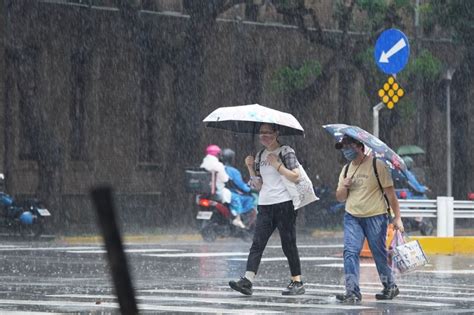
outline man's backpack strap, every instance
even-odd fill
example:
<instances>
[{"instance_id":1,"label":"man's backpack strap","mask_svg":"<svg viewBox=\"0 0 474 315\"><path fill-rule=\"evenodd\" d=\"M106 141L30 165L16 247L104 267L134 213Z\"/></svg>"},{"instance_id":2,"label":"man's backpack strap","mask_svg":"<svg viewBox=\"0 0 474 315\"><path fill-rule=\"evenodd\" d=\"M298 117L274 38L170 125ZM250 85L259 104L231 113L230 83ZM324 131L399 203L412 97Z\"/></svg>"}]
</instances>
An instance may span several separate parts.
<instances>
[{"instance_id":1,"label":"man's backpack strap","mask_svg":"<svg viewBox=\"0 0 474 315\"><path fill-rule=\"evenodd\" d=\"M345 166L344 171L344 178L346 178L348 173L349 165L351 163L347 163Z\"/></svg>"},{"instance_id":2,"label":"man's backpack strap","mask_svg":"<svg viewBox=\"0 0 474 315\"><path fill-rule=\"evenodd\" d=\"M390 204L388 198L385 193L382 186L380 181L379 176L376 165L376 160L377 160L374 156L373 161L373 168L377 182L382 193L386 202L387 206L387 211L389 214L391 213L390 208ZM347 163L345 166L344 171L344 178L346 178L348 173L349 165L351 163Z\"/></svg>"},{"instance_id":3,"label":"man's backpack strap","mask_svg":"<svg viewBox=\"0 0 474 315\"><path fill-rule=\"evenodd\" d=\"M377 182L382 193L386 202L387 206L387 211L390 215L390 204L388 198L385 193L382 186L380 181L379 176L376 165L376 160L377 160L374 156L373 161L373 167L374 171L377 181Z\"/></svg>"}]
</instances>

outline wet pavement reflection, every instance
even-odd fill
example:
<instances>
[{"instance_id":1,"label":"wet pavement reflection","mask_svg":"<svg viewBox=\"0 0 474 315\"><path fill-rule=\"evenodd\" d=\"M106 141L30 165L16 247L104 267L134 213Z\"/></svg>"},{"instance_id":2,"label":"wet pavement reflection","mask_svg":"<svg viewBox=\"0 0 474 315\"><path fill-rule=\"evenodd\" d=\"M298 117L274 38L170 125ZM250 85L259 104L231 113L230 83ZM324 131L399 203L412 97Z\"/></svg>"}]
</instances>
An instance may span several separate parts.
<instances>
[{"instance_id":1,"label":"wet pavement reflection","mask_svg":"<svg viewBox=\"0 0 474 315\"><path fill-rule=\"evenodd\" d=\"M361 287L363 298L361 305L345 305L337 303L334 296L344 290L342 262L342 239L335 237L322 237L300 236L298 241L306 290L306 295L292 297L281 295L281 291L289 282L289 268L280 246L278 235L273 235L265 252L260 269L254 283L254 295L249 297L231 290L227 284L229 280L236 279L244 273L250 243L234 239L222 239L210 244L200 241L179 241L156 243L135 243L126 245L128 260L141 313L234 313L257 314L274 313L343 314L474 313L474 259L469 256L430 256L430 264L417 271L397 278L401 294L393 301L376 301L374 296L381 288L373 260L361 259ZM75 313L107 314L119 312L103 248L96 244L69 245L55 241L45 242L15 242L5 241L0 245L1 265L0 314Z\"/></svg>"}]
</instances>

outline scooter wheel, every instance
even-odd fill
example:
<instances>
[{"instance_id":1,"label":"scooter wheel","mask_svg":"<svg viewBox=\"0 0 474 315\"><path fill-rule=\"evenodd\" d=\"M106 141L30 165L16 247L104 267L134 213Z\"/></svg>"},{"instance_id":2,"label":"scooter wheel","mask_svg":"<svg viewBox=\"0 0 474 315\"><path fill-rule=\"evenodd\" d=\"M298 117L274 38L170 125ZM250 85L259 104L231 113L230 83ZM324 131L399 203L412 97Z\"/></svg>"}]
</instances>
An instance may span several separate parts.
<instances>
[{"instance_id":1,"label":"scooter wheel","mask_svg":"<svg viewBox=\"0 0 474 315\"><path fill-rule=\"evenodd\" d=\"M35 239L38 239L42 234L44 230L43 221L42 223L39 219L38 221L33 223L29 225L21 225L20 228L20 234L23 238L27 238L31 237Z\"/></svg>"},{"instance_id":2,"label":"scooter wheel","mask_svg":"<svg viewBox=\"0 0 474 315\"><path fill-rule=\"evenodd\" d=\"M213 242L216 240L217 236L216 232L214 230L211 226L209 226L201 230L201 235L205 242Z\"/></svg>"}]
</instances>

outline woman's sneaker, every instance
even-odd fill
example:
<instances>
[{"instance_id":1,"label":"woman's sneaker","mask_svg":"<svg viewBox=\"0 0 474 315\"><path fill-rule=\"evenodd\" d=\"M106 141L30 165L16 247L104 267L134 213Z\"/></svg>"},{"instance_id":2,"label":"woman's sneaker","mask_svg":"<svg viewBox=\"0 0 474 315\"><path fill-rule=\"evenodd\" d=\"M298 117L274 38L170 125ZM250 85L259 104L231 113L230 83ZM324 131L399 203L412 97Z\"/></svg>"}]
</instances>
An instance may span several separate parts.
<instances>
[{"instance_id":1,"label":"woman's sneaker","mask_svg":"<svg viewBox=\"0 0 474 315\"><path fill-rule=\"evenodd\" d=\"M377 293L374 297L378 300L391 300L399 294L399 290L397 286L396 285L390 288L384 288L381 293Z\"/></svg>"},{"instance_id":2,"label":"woman's sneaker","mask_svg":"<svg viewBox=\"0 0 474 315\"><path fill-rule=\"evenodd\" d=\"M294 281L292 280L287 287L282 291L282 295L301 295L305 293L305 289L302 281Z\"/></svg>"},{"instance_id":3,"label":"woman's sneaker","mask_svg":"<svg viewBox=\"0 0 474 315\"><path fill-rule=\"evenodd\" d=\"M336 295L336 299L340 302L346 304L358 304L362 301L362 297L361 296L356 294L356 293L351 292L347 292L344 294L338 294Z\"/></svg>"},{"instance_id":4,"label":"woman's sneaker","mask_svg":"<svg viewBox=\"0 0 474 315\"><path fill-rule=\"evenodd\" d=\"M240 280L236 281L229 281L229 285L232 289L237 291L243 294L248 295L252 295L253 292L252 287L252 282L246 278L245 277L241 277Z\"/></svg>"}]
</instances>

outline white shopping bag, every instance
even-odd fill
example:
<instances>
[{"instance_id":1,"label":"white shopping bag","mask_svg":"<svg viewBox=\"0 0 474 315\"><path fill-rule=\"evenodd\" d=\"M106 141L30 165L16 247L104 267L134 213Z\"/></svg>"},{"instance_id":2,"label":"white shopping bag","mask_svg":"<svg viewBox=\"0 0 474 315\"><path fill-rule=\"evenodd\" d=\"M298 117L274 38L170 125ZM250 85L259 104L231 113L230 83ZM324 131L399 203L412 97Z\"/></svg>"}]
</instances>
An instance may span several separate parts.
<instances>
[{"instance_id":1,"label":"white shopping bag","mask_svg":"<svg viewBox=\"0 0 474 315\"><path fill-rule=\"evenodd\" d=\"M412 271L418 268L427 264L428 260L422 248L417 240L407 242L401 233L397 230L395 234L394 238L392 242L392 264L400 273L404 273Z\"/></svg>"},{"instance_id":2,"label":"white shopping bag","mask_svg":"<svg viewBox=\"0 0 474 315\"><path fill-rule=\"evenodd\" d=\"M281 176L284 183L292 199L293 204L295 210L296 210L312 202L319 200L314 191L313 185L310 179L305 171L301 165L299 167L300 177L296 183L289 181L285 176Z\"/></svg>"}]
</instances>

